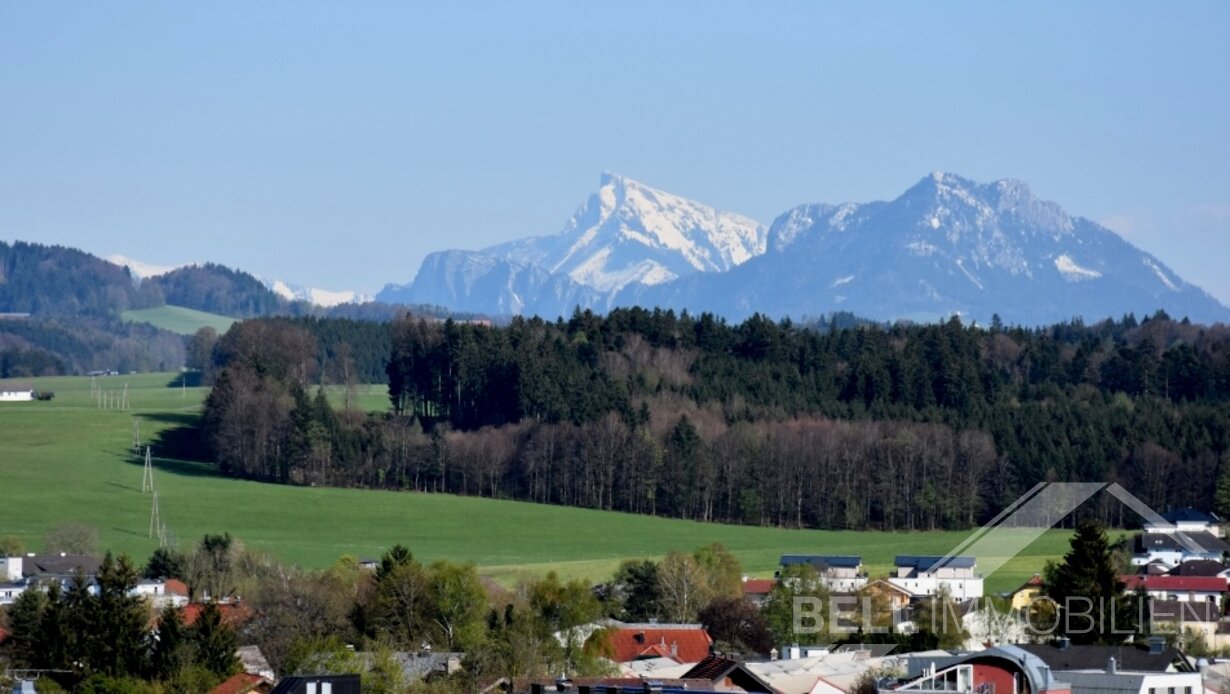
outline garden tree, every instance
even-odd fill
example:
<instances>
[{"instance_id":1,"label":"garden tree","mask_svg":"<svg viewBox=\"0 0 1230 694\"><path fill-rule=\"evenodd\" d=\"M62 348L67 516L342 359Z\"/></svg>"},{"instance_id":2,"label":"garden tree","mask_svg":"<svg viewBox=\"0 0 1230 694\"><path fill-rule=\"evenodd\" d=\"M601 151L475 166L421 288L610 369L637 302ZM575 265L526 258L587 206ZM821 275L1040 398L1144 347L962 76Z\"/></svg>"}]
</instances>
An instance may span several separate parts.
<instances>
[{"instance_id":1,"label":"garden tree","mask_svg":"<svg viewBox=\"0 0 1230 694\"><path fill-rule=\"evenodd\" d=\"M220 678L228 677L240 670L240 663L235 653L237 645L235 631L222 623L222 614L216 603L212 602L206 602L196 621L189 629L190 638L195 646L195 659L200 665Z\"/></svg>"},{"instance_id":2,"label":"garden tree","mask_svg":"<svg viewBox=\"0 0 1230 694\"><path fill-rule=\"evenodd\" d=\"M937 593L916 603L912 616L912 621L919 632L934 634L939 648L947 650L954 650L960 648L970 636L963 623L961 610L946 588L942 587Z\"/></svg>"},{"instance_id":3,"label":"garden tree","mask_svg":"<svg viewBox=\"0 0 1230 694\"><path fill-rule=\"evenodd\" d=\"M206 596L214 600L230 595L235 590L235 564L239 555L242 551L242 544L228 533L222 534L205 534L193 553L187 556L182 568L183 575L194 597Z\"/></svg>"},{"instance_id":4,"label":"garden tree","mask_svg":"<svg viewBox=\"0 0 1230 694\"><path fill-rule=\"evenodd\" d=\"M182 670L194 662L196 654L196 646L182 620L179 609L169 605L160 613L151 651L151 673L155 679L166 681L173 679Z\"/></svg>"},{"instance_id":5,"label":"garden tree","mask_svg":"<svg viewBox=\"0 0 1230 694\"><path fill-rule=\"evenodd\" d=\"M700 609L710 601L715 595L709 572L694 556L672 550L663 560L658 569L658 579L661 609L665 618L671 622L682 623L694 621Z\"/></svg>"},{"instance_id":6,"label":"garden tree","mask_svg":"<svg viewBox=\"0 0 1230 694\"><path fill-rule=\"evenodd\" d=\"M367 598L369 576L362 574L353 561L342 560L324 571L310 571L291 568L263 574L244 595L254 615L240 628L244 643L257 643L275 670L281 671L295 641L333 635L355 642L359 634L352 620L357 609Z\"/></svg>"},{"instance_id":7,"label":"garden tree","mask_svg":"<svg viewBox=\"0 0 1230 694\"><path fill-rule=\"evenodd\" d=\"M660 605L661 595L658 573L658 564L650 560L625 560L618 568L608 589L608 596L611 604L607 607L612 616L626 622L644 622L660 618L661 609Z\"/></svg>"},{"instance_id":8,"label":"garden tree","mask_svg":"<svg viewBox=\"0 0 1230 694\"><path fill-rule=\"evenodd\" d=\"M741 598L743 594L742 568L736 557L719 541L699 548L694 552L694 557L699 566L705 571L710 591L716 596L731 598Z\"/></svg>"},{"instance_id":9,"label":"garden tree","mask_svg":"<svg viewBox=\"0 0 1230 694\"><path fill-rule=\"evenodd\" d=\"M1070 548L1059 565L1049 561L1045 570L1046 593L1057 605L1058 632L1079 644L1117 644L1134 634L1138 626L1138 600L1123 594L1124 585L1115 569L1110 545L1103 526L1094 520L1086 520L1079 523L1070 541Z\"/></svg>"},{"instance_id":10,"label":"garden tree","mask_svg":"<svg viewBox=\"0 0 1230 694\"><path fill-rule=\"evenodd\" d=\"M828 641L833 625L829 624L830 614L830 594L815 568L807 564L793 564L782 568L779 579L760 610L767 628L774 643L798 643L802 645L810 645ZM815 623L804 621L803 625L819 629L811 634L795 630L796 601L800 603L800 610L812 610L807 615L817 619Z\"/></svg>"},{"instance_id":11,"label":"garden tree","mask_svg":"<svg viewBox=\"0 0 1230 694\"><path fill-rule=\"evenodd\" d=\"M84 555L92 555L98 553L99 537L97 528L81 522L70 522L55 527L46 534L43 541L43 551L49 553L61 553Z\"/></svg>"},{"instance_id":12,"label":"garden tree","mask_svg":"<svg viewBox=\"0 0 1230 694\"><path fill-rule=\"evenodd\" d=\"M562 670L570 673L583 669L593 653L585 649L586 643L591 634L587 627L602 616L601 606L589 585L577 579L563 584L554 572L549 572L545 578L530 583L525 589L528 600L528 607L539 633L553 635L563 648L560 654Z\"/></svg>"},{"instance_id":13,"label":"garden tree","mask_svg":"<svg viewBox=\"0 0 1230 694\"><path fill-rule=\"evenodd\" d=\"M35 668L44 662L41 657L43 616L49 601L48 594L40 590L24 590L14 601L7 611L7 627L9 634L6 643L9 658L14 666L21 668ZM55 599L59 600L57 591Z\"/></svg>"},{"instance_id":14,"label":"garden tree","mask_svg":"<svg viewBox=\"0 0 1230 694\"><path fill-rule=\"evenodd\" d=\"M11 535L0 537L0 557L23 556L27 553L24 543L18 537Z\"/></svg>"},{"instance_id":15,"label":"garden tree","mask_svg":"<svg viewBox=\"0 0 1230 694\"><path fill-rule=\"evenodd\" d=\"M186 558L179 552L172 548L164 547L158 547L150 556L142 572L142 576L149 579L159 579L180 578L185 575Z\"/></svg>"},{"instance_id":16,"label":"garden tree","mask_svg":"<svg viewBox=\"0 0 1230 694\"><path fill-rule=\"evenodd\" d=\"M139 575L128 555L120 555L117 560L109 551L101 563L95 578L95 593L86 597L83 617L86 647L81 655L88 671L114 676L143 673L146 668L146 645L148 613L144 600L132 592L138 583Z\"/></svg>"},{"instance_id":17,"label":"garden tree","mask_svg":"<svg viewBox=\"0 0 1230 694\"><path fill-rule=\"evenodd\" d=\"M34 639L37 667L54 670L68 670L74 667L80 654L80 642L84 635L79 629L81 625L74 612L81 609L86 594L84 581L74 581L67 592L62 592L58 581L48 586L46 604L42 612L37 634Z\"/></svg>"},{"instance_id":18,"label":"garden tree","mask_svg":"<svg viewBox=\"0 0 1230 694\"><path fill-rule=\"evenodd\" d=\"M445 561L437 561L428 568L428 616L432 624L433 641L450 651L463 651L481 640L484 614L486 606L486 595L473 564L457 564Z\"/></svg>"},{"instance_id":19,"label":"garden tree","mask_svg":"<svg viewBox=\"0 0 1230 694\"><path fill-rule=\"evenodd\" d=\"M386 639L397 647L417 648L429 634L428 599L430 584L428 573L403 546L397 545L383 555L375 577L375 584L367 604L362 611L361 623L370 635Z\"/></svg>"},{"instance_id":20,"label":"garden tree","mask_svg":"<svg viewBox=\"0 0 1230 694\"><path fill-rule=\"evenodd\" d=\"M755 654L767 656L774 645L774 639L767 627L763 616L756 605L745 599L720 596L715 598L699 612L698 619L715 641L715 649ZM720 648L716 644L723 644Z\"/></svg>"}]
</instances>

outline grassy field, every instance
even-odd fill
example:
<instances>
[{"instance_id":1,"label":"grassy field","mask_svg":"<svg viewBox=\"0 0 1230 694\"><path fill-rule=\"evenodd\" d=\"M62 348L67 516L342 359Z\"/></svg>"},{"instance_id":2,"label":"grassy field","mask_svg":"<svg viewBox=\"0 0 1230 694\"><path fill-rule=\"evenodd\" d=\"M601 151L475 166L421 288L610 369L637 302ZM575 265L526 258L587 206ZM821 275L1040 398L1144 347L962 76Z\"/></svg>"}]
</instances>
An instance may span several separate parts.
<instances>
[{"instance_id":1,"label":"grassy field","mask_svg":"<svg viewBox=\"0 0 1230 694\"><path fill-rule=\"evenodd\" d=\"M658 557L673 549L687 550L719 540L736 552L749 573L769 576L783 553L861 554L873 573L887 573L895 554L945 554L965 538L966 532L898 533L794 530L730 526L495 500L403 492L291 487L219 478L207 466L156 458L155 480L163 520L180 545L189 545L205 533L228 531L251 546L304 566L324 566L345 554L374 557L394 542L405 543L422 559L446 558L476 562L482 572L508 584L522 576L554 570L567 577L605 578L624 557ZM144 559L157 543L148 536L151 496L141 492L142 465L131 451L133 418L140 419L143 440L159 429L196 415L206 391L166 386L179 380L175 373L99 378L100 388L117 392L129 385L131 412L99 410L90 395L89 377L35 379L37 389L55 391L53 402L0 403L0 534L16 535L36 549L48 530L66 521L82 521L98 528L105 546ZM1066 549L1067 532L1051 531L987 580L988 591L1014 588ZM360 393L361 407L382 410L387 404L383 386L367 386Z\"/></svg>"},{"instance_id":2,"label":"grassy field","mask_svg":"<svg viewBox=\"0 0 1230 694\"><path fill-rule=\"evenodd\" d=\"M230 317L177 306L166 305L161 307L126 311L122 314L123 320L130 322L145 322L168 331L184 335L191 335L202 327L209 326L215 328L221 335L237 320Z\"/></svg>"}]
</instances>

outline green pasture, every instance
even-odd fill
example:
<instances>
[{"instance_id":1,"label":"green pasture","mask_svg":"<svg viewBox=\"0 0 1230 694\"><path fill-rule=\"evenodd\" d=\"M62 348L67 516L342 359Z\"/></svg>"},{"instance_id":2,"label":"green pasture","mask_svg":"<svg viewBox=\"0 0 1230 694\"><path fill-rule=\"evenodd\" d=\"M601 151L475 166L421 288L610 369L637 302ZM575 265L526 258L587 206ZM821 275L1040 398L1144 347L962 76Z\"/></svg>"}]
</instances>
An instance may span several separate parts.
<instances>
[{"instance_id":1,"label":"green pasture","mask_svg":"<svg viewBox=\"0 0 1230 694\"><path fill-rule=\"evenodd\" d=\"M895 554L945 554L969 535L965 532L923 532L903 533L799 530L719 525L627 514L438 494L282 486L224 478L205 465L159 458L155 449L155 481L162 518L174 540L186 547L208 532L230 532L252 548L266 550L286 561L313 567L328 565L342 555L375 557L394 542L405 543L423 560L442 558L475 562L484 573L504 582L553 570L567 577L605 579L624 558L659 557L673 549L688 550L718 540L736 552L748 573L770 576L781 553L861 554L873 574L887 574ZM104 546L144 559L157 545L149 534L152 495L141 492L142 464L132 450L133 420L139 420L142 441L164 428L191 421L197 414L206 389L179 387L178 373L98 377L98 389L119 394L127 383L131 411L101 410L92 395L90 377L35 378L36 388L56 393L51 402L0 403L0 536L15 535L36 550L48 530L64 522L79 521L98 527ZM988 591L1012 589L1066 550L1067 531L1049 531L987 580ZM360 386L358 406L367 411L388 406L384 386ZM329 398L340 405L341 391L332 387Z\"/></svg>"},{"instance_id":2,"label":"green pasture","mask_svg":"<svg viewBox=\"0 0 1230 694\"><path fill-rule=\"evenodd\" d=\"M123 320L130 322L145 322L165 330L183 335L191 335L202 327L209 326L215 328L219 334L225 333L236 320L230 317L178 306L165 305L160 307L126 311L122 313Z\"/></svg>"}]
</instances>

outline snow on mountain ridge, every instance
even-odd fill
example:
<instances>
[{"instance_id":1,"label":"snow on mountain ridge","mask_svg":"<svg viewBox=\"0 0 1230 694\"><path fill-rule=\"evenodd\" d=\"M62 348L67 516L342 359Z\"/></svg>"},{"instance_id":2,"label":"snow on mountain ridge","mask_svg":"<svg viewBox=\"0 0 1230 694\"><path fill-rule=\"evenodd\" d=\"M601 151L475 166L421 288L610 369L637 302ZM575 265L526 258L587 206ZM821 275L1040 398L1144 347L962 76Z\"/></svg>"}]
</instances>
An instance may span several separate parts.
<instances>
[{"instance_id":1,"label":"snow on mountain ridge","mask_svg":"<svg viewBox=\"0 0 1230 694\"><path fill-rule=\"evenodd\" d=\"M269 280L260 278L267 288L279 296L289 301L305 301L322 307L329 308L344 304L359 304L373 301L373 296L352 290L334 291L289 284L281 280Z\"/></svg>"},{"instance_id":2,"label":"snow on mountain ridge","mask_svg":"<svg viewBox=\"0 0 1230 694\"><path fill-rule=\"evenodd\" d=\"M192 263L187 263L176 265L158 265L134 259L121 254L110 254L103 259L108 262L121 267L127 267L135 280L139 280L151 277L155 277L170 273L178 269L192 265Z\"/></svg>"},{"instance_id":3,"label":"snow on mountain ridge","mask_svg":"<svg viewBox=\"0 0 1230 694\"><path fill-rule=\"evenodd\" d=\"M616 291L631 283L660 284L691 273L724 271L766 251L767 229L743 215L719 211L609 171L600 176L599 189L577 210L558 234L501 244L482 251L503 259L542 267L550 272L566 274L579 283L604 291Z\"/></svg>"}]
</instances>

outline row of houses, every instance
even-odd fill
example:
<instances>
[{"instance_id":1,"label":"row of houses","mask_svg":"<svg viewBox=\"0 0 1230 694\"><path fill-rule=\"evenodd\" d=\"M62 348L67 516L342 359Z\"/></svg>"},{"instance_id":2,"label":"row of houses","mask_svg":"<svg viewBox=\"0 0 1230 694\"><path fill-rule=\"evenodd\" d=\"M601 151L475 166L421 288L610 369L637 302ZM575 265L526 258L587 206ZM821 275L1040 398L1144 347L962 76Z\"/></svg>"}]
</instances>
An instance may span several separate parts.
<instances>
[{"instance_id":1,"label":"row of houses","mask_svg":"<svg viewBox=\"0 0 1230 694\"><path fill-rule=\"evenodd\" d=\"M92 594L97 590L94 582L99 566L98 558L92 556L63 553L48 554L30 554L19 556L0 557L0 606L10 605L27 590L44 589L51 583L58 583L65 591L80 575L87 583L87 588ZM172 579L141 579L130 594L143 597L157 610L170 606L183 607L189 603L188 587L180 581Z\"/></svg>"}]
</instances>

